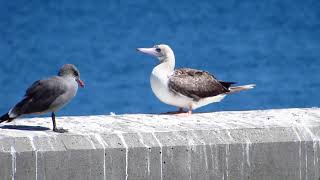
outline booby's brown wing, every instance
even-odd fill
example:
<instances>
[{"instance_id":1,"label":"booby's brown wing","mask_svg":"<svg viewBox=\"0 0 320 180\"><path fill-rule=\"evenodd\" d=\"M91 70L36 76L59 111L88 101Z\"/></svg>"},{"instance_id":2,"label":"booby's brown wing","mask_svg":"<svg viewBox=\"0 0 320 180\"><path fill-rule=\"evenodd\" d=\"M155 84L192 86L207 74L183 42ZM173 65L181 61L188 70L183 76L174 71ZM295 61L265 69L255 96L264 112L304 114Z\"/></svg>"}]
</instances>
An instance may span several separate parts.
<instances>
[{"instance_id":1,"label":"booby's brown wing","mask_svg":"<svg viewBox=\"0 0 320 180\"><path fill-rule=\"evenodd\" d=\"M168 84L169 90L175 93L184 95L188 97L192 98L197 101L201 99L202 98L210 97L229 92L228 87L234 83L223 82L218 80L212 75L205 71L198 70L187 68L181 68L183 69L178 69L174 71L174 74L170 76Z\"/></svg>"}]
</instances>

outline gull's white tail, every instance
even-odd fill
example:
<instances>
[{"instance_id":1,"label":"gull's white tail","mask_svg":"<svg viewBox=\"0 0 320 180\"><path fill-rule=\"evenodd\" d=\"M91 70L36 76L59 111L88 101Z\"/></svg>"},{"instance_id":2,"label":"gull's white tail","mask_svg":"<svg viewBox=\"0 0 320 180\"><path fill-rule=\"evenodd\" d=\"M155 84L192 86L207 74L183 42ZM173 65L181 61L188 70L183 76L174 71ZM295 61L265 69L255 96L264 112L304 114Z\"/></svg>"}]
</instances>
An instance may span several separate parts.
<instances>
[{"instance_id":1,"label":"gull's white tail","mask_svg":"<svg viewBox=\"0 0 320 180\"><path fill-rule=\"evenodd\" d=\"M230 93L229 91L228 94L233 93L234 93L245 90L253 89L256 85L254 84L249 84L247 85L240 86L230 87L229 89Z\"/></svg>"}]
</instances>

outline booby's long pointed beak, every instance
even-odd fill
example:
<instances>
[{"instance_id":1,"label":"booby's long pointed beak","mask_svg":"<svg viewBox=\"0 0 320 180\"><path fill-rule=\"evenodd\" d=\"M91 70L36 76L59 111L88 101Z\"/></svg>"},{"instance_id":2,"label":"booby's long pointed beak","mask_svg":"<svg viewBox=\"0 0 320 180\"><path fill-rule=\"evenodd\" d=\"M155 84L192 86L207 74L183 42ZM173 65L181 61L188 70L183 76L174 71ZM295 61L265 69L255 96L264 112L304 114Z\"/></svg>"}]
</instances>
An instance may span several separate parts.
<instances>
[{"instance_id":1,"label":"booby's long pointed beak","mask_svg":"<svg viewBox=\"0 0 320 180\"><path fill-rule=\"evenodd\" d=\"M81 79L77 78L76 80L79 86L83 88L84 88L85 84L84 83Z\"/></svg>"},{"instance_id":2,"label":"booby's long pointed beak","mask_svg":"<svg viewBox=\"0 0 320 180\"><path fill-rule=\"evenodd\" d=\"M143 53L153 56L158 57L159 55L159 54L156 50L156 48L137 48L137 50Z\"/></svg>"}]
</instances>

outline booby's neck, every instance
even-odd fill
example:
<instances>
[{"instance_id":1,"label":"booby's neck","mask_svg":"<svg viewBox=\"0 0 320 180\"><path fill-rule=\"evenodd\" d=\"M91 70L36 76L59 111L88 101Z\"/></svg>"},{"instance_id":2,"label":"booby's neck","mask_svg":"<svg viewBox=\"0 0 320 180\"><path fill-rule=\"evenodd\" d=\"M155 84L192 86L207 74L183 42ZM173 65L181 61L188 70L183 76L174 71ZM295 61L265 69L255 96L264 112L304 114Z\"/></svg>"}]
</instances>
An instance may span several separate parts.
<instances>
[{"instance_id":1,"label":"booby's neck","mask_svg":"<svg viewBox=\"0 0 320 180\"><path fill-rule=\"evenodd\" d=\"M154 68L157 69L168 72L169 73L174 71L175 67L175 57L173 53L173 52L169 53L167 54L169 55L158 57L158 58L160 62L161 63Z\"/></svg>"}]
</instances>

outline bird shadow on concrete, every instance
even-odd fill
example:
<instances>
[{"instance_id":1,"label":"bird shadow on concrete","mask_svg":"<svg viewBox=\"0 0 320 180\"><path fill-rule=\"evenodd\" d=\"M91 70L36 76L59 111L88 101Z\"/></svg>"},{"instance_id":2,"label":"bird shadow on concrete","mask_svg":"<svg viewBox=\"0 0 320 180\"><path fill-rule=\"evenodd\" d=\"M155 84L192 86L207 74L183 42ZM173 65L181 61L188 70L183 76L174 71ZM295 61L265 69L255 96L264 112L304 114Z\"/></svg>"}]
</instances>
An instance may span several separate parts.
<instances>
[{"instance_id":1,"label":"bird shadow on concrete","mask_svg":"<svg viewBox=\"0 0 320 180\"><path fill-rule=\"evenodd\" d=\"M17 130L32 131L43 131L50 130L50 128L39 126L34 126L18 125L3 125L5 126L0 126L0 129L12 129Z\"/></svg>"}]
</instances>

